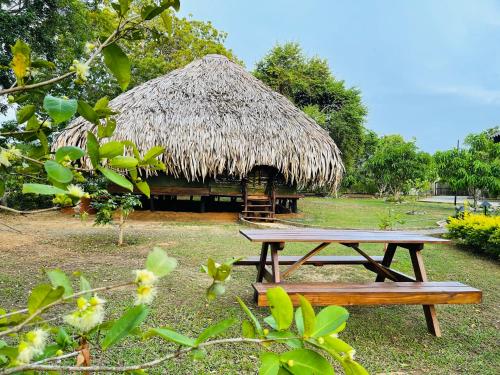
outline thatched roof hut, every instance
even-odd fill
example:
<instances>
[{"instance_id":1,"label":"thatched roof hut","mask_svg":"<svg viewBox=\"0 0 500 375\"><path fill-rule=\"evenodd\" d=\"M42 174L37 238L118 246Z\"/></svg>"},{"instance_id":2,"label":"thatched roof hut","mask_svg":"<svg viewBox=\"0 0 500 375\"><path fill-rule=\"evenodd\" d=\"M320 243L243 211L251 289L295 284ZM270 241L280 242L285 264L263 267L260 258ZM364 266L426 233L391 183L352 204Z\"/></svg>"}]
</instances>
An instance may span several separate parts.
<instances>
[{"instance_id":1,"label":"thatched roof hut","mask_svg":"<svg viewBox=\"0 0 500 375\"><path fill-rule=\"evenodd\" d=\"M295 106L284 96L275 92L241 67L223 56L208 55L179 69L135 87L112 100L109 105L120 113L116 116L117 126L113 139L134 141L142 152L157 144L167 148L161 158L167 166L169 174L192 181L197 181L223 174L244 177L256 166L274 166L290 184L336 189L341 179L344 169L338 148L327 132ZM69 145L85 147L86 140L85 133L93 126L81 117L76 119L57 138L54 147Z\"/></svg>"}]
</instances>

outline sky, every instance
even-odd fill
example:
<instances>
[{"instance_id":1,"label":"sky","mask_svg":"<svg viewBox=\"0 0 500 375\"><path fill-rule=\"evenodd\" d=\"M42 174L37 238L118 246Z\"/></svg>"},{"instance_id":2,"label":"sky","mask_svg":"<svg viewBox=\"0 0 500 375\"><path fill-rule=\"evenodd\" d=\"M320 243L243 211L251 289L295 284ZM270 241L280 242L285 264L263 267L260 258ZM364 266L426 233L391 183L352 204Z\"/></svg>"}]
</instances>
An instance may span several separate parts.
<instances>
[{"instance_id":1,"label":"sky","mask_svg":"<svg viewBox=\"0 0 500 375\"><path fill-rule=\"evenodd\" d=\"M228 33L227 44L250 70L275 44L290 41L299 42L308 56L316 55L327 59L336 78L360 89L369 112L366 126L382 135L400 133L407 139L415 137L419 148L429 152L453 147L469 133L478 132L500 124L500 0L321 0L182 0L180 15L212 22L215 27Z\"/></svg>"}]
</instances>

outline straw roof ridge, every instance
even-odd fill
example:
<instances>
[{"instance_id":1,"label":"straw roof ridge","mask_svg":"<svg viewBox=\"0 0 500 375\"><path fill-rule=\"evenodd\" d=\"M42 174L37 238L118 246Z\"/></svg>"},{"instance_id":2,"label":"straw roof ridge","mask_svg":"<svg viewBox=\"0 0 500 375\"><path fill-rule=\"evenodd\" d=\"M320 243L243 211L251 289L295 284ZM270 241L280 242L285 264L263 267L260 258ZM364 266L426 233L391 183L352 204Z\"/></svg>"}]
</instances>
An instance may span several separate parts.
<instances>
[{"instance_id":1,"label":"straw roof ridge","mask_svg":"<svg viewBox=\"0 0 500 375\"><path fill-rule=\"evenodd\" d=\"M181 68L137 86L110 101L110 107L120 112L115 117L117 124L112 140L131 140L137 145L141 154L156 145L164 146L167 151L159 157L167 166L169 172L176 176L182 176L191 181L219 175L224 172L241 177L246 176L254 166L264 165L276 167L290 183L296 183L300 186L326 187L335 190L341 179L344 169L339 150L327 131L296 107L284 96L272 90L237 64L220 55L208 55ZM79 116L57 138L52 147L57 148L65 145L86 146L86 132L94 126Z\"/></svg>"}]
</instances>

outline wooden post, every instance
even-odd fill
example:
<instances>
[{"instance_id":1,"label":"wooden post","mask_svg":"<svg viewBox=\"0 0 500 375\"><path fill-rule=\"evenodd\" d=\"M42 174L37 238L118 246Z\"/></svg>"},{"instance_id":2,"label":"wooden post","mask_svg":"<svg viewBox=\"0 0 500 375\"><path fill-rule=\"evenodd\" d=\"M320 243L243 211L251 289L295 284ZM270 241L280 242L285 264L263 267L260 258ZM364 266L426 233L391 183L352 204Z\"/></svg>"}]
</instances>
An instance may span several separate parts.
<instances>
[{"instance_id":1,"label":"wooden post","mask_svg":"<svg viewBox=\"0 0 500 375\"><path fill-rule=\"evenodd\" d=\"M384 257L381 264L387 267L390 267L391 264L397 248L397 245L393 243L390 243L385 250ZM382 274L379 273L374 281L378 282L382 282L384 281L386 277Z\"/></svg>"},{"instance_id":2,"label":"wooden post","mask_svg":"<svg viewBox=\"0 0 500 375\"><path fill-rule=\"evenodd\" d=\"M437 337L441 337L441 332L438 320L437 319L436 310L434 305L423 305L424 314L429 332ZM416 280L424 282L428 280L422 257L420 250L415 250L409 249L411 259L415 275Z\"/></svg>"},{"instance_id":3,"label":"wooden post","mask_svg":"<svg viewBox=\"0 0 500 375\"><path fill-rule=\"evenodd\" d=\"M261 248L260 260L257 269L257 275L256 282L260 283L261 282L263 281L266 265L269 243L263 242ZM255 290L254 294L254 298L255 302L257 302L258 296L258 294Z\"/></svg>"}]
</instances>

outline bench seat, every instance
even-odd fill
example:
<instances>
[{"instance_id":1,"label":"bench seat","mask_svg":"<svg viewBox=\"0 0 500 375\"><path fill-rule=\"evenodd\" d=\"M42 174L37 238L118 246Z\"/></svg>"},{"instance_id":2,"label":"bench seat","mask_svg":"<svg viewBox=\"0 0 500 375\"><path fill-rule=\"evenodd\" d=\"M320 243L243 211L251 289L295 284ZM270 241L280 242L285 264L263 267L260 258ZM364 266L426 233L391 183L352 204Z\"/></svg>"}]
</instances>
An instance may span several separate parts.
<instances>
[{"instance_id":1,"label":"bench seat","mask_svg":"<svg viewBox=\"0 0 500 375\"><path fill-rule=\"evenodd\" d=\"M259 306L267 306L267 300L266 293L267 289L279 286L285 289L292 299L294 305L298 305L298 294L304 295L313 305L319 306L338 305L388 305L397 304L420 305L447 304L472 304L481 303L482 291L458 282L376 282L359 284L343 283L331 283L282 283L278 284L268 283L256 283L252 284L258 296L257 302Z\"/></svg>"},{"instance_id":2,"label":"bench seat","mask_svg":"<svg viewBox=\"0 0 500 375\"><path fill-rule=\"evenodd\" d=\"M356 264L365 264L369 263L364 257L360 256L313 256L304 263L306 265L312 265L316 266L329 265ZM235 262L234 265L243 266L257 266L260 261L260 256L251 256ZM300 256L279 256L279 265L291 265L293 264L303 257ZM372 258L378 263L382 262L383 256L373 256ZM271 258L267 256L266 263L268 265L272 263Z\"/></svg>"}]
</instances>

